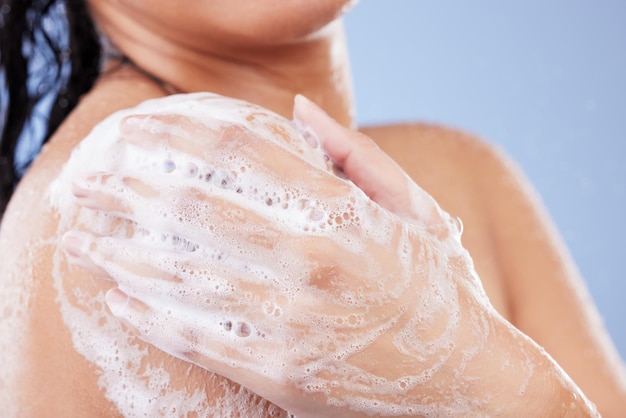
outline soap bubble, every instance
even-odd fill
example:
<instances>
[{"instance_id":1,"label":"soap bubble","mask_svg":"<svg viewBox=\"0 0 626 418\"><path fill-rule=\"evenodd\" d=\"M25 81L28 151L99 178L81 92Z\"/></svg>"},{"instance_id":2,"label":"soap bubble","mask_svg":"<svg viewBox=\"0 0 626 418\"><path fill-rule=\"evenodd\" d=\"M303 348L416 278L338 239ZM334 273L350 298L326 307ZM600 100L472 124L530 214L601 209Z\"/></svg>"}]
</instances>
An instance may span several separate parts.
<instances>
[{"instance_id":1,"label":"soap bubble","mask_svg":"<svg viewBox=\"0 0 626 418\"><path fill-rule=\"evenodd\" d=\"M235 326L235 334L240 337L247 337L250 335L251 331L250 327L247 323L243 322L237 322Z\"/></svg>"},{"instance_id":2,"label":"soap bubble","mask_svg":"<svg viewBox=\"0 0 626 418\"><path fill-rule=\"evenodd\" d=\"M171 160L165 160L163 163L163 169L166 173L170 173L174 171L176 168L176 164Z\"/></svg>"}]
</instances>

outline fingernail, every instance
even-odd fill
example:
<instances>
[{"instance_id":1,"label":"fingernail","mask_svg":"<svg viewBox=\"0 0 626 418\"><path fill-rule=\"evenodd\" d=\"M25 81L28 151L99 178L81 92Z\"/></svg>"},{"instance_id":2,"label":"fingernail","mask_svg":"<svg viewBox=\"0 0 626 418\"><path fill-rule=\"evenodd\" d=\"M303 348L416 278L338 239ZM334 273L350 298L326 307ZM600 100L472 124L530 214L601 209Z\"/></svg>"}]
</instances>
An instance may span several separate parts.
<instances>
[{"instance_id":1,"label":"fingernail","mask_svg":"<svg viewBox=\"0 0 626 418\"><path fill-rule=\"evenodd\" d=\"M80 198L84 198L90 196L93 185L98 176L90 175L88 176L84 176L78 177L72 181L72 192L75 197Z\"/></svg>"},{"instance_id":2,"label":"fingernail","mask_svg":"<svg viewBox=\"0 0 626 418\"><path fill-rule=\"evenodd\" d=\"M322 109L315 103L305 96L300 94L296 94L294 98L294 118L296 119L298 118L297 111L299 109L303 109L308 112L314 112L320 114L326 115L327 116L326 112Z\"/></svg>"},{"instance_id":3,"label":"fingernail","mask_svg":"<svg viewBox=\"0 0 626 418\"><path fill-rule=\"evenodd\" d=\"M70 231L63 235L62 242L63 248L71 255L75 257L81 257L85 252L89 244L90 239L88 234L82 232L74 231Z\"/></svg>"},{"instance_id":4,"label":"fingernail","mask_svg":"<svg viewBox=\"0 0 626 418\"><path fill-rule=\"evenodd\" d=\"M301 94L297 94L294 98L294 106L304 106L308 108L322 110L316 104L307 97Z\"/></svg>"},{"instance_id":5,"label":"fingernail","mask_svg":"<svg viewBox=\"0 0 626 418\"><path fill-rule=\"evenodd\" d=\"M325 119L333 120L325 110L316 103L307 97L298 93L294 98L294 109L299 108L305 109L306 112L313 112Z\"/></svg>"},{"instance_id":6,"label":"fingernail","mask_svg":"<svg viewBox=\"0 0 626 418\"><path fill-rule=\"evenodd\" d=\"M121 313L128 305L130 300L129 296L118 288L113 288L107 292L105 296L105 300L114 315Z\"/></svg>"},{"instance_id":7,"label":"fingernail","mask_svg":"<svg viewBox=\"0 0 626 418\"><path fill-rule=\"evenodd\" d=\"M294 124L297 130L301 133L308 145L315 149L319 146L319 141L318 137L313 128L306 124L298 117L298 113L297 108L303 106L310 109L313 107L317 107L316 105L303 95L297 94L294 99L294 107L293 118Z\"/></svg>"},{"instance_id":8,"label":"fingernail","mask_svg":"<svg viewBox=\"0 0 626 418\"><path fill-rule=\"evenodd\" d=\"M295 95L294 100L294 105L296 106L300 104L304 105L308 105L312 103L310 99L303 95L298 93L298 94Z\"/></svg>"},{"instance_id":9,"label":"fingernail","mask_svg":"<svg viewBox=\"0 0 626 418\"><path fill-rule=\"evenodd\" d=\"M145 117L142 115L131 115L122 119L120 123L120 133L132 133L138 131L144 123Z\"/></svg>"}]
</instances>

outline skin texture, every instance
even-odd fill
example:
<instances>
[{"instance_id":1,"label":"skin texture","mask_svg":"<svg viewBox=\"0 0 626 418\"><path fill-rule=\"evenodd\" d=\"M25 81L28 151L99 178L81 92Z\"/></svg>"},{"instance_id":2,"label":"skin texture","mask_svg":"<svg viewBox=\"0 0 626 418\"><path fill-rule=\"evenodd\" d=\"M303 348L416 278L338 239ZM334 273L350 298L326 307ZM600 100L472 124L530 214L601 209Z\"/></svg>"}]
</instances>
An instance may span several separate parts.
<instances>
[{"instance_id":1,"label":"skin texture","mask_svg":"<svg viewBox=\"0 0 626 418\"><path fill-rule=\"evenodd\" d=\"M442 127L410 124L362 129L449 213L464 220L463 244L471 254L487 295L499 313L545 348L606 416L618 416L626 407L623 368L600 323L572 261L530 187L510 161L488 145L465 134ZM18 404L23 416L118 416L114 406L106 400L97 384L98 370L75 351L56 304L56 293L50 279L53 252L58 248L57 217L42 196L73 148L96 123L118 109L133 106L144 100L165 95L163 88L133 68L117 67L107 73L62 126L19 187L2 222L0 240L3 268L0 277L4 289L23 289L6 297L3 305L15 310L26 302L29 312L14 341L2 343L3 352L12 353L7 347L17 348L24 361L15 361L20 373L3 382L2 403ZM142 67L182 91L206 90L250 100L290 117L294 93L301 92L312 98L343 125L351 125L352 104L347 61L340 52L343 47L340 24L335 22L304 37L289 28L280 33L257 27L254 34L269 32L265 41L274 46L271 50L249 45L250 34L223 34L224 38L237 38L237 45L227 48L231 55L228 60L223 50L205 40L206 53L194 55L199 37L200 16L188 24L189 32L175 32L182 38L172 40L167 31L154 31L154 23L138 11L132 24L120 17L128 10L118 10L116 2L93 1L94 13L121 48ZM164 365L178 377L176 385L191 387L203 386L209 394L224 392L223 379L150 348L151 363ZM115 286L71 266L64 273L66 283L96 294ZM344 4L331 4L320 20L330 19ZM144 2L135 1L136 7L145 7ZM270 408L266 403L260 415Z\"/></svg>"}]
</instances>

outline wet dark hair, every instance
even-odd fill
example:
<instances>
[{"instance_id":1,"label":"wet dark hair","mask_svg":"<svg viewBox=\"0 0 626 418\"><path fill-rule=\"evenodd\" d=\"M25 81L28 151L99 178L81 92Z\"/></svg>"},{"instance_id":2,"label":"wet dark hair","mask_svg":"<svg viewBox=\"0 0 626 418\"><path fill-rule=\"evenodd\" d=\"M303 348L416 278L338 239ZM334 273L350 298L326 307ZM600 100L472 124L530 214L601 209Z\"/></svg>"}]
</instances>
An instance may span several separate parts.
<instances>
[{"instance_id":1,"label":"wet dark hair","mask_svg":"<svg viewBox=\"0 0 626 418\"><path fill-rule=\"evenodd\" d=\"M101 51L98 36L84 0L0 0L0 220L15 187L32 161L40 151L42 146L50 137L78 102L81 96L90 89L98 75Z\"/></svg>"}]
</instances>

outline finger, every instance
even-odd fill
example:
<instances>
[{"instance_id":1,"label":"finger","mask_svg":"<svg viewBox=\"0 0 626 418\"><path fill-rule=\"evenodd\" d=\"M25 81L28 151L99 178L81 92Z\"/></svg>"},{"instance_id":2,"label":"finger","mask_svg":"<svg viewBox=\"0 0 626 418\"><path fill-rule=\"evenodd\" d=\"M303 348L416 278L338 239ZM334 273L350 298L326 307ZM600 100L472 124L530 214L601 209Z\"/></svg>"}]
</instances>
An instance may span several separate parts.
<instances>
[{"instance_id":1,"label":"finger","mask_svg":"<svg viewBox=\"0 0 626 418\"><path fill-rule=\"evenodd\" d=\"M240 197L238 192L229 193L209 185L168 184L164 177L139 179L122 175L108 174L107 176L91 177L85 182L94 182L84 189L83 195L93 209L108 211L131 220L156 233L166 234L207 246L212 243L222 245L236 241L252 243L271 250L284 232L272 226L266 215Z\"/></svg>"},{"instance_id":2,"label":"finger","mask_svg":"<svg viewBox=\"0 0 626 418\"><path fill-rule=\"evenodd\" d=\"M319 168L327 168L322 153L313 151L308 147L300 134L288 120L262 107L249 103L219 96L197 96L193 101L193 107L187 106L164 109L159 113L153 113L149 115L130 115L120 122L120 130L128 142L153 150L155 145L166 145L187 153L205 158L215 155L215 149L236 152L244 148L247 143L270 143L278 146Z\"/></svg>"},{"instance_id":3,"label":"finger","mask_svg":"<svg viewBox=\"0 0 626 418\"><path fill-rule=\"evenodd\" d=\"M151 294L178 301L188 306L226 310L245 316L252 312L262 313L269 318L284 313L289 305L289 299L280 287L297 286L297 280L289 280L288 275L276 273L264 266L242 260L235 256L227 257L222 252L209 249L189 248L189 244L169 239L163 239L158 242L132 239L119 239L108 237L96 237L86 233L78 233L73 231L64 235L64 242L71 246L65 249L74 255L69 262L98 273L102 277L110 278L125 288L140 294ZM177 249L182 245L186 247L186 251Z\"/></svg>"},{"instance_id":4,"label":"finger","mask_svg":"<svg viewBox=\"0 0 626 418\"><path fill-rule=\"evenodd\" d=\"M119 239L108 237L97 237L90 234L71 231L64 236L64 244L67 252L72 255L71 262L105 277L109 277L120 285L139 293L149 293L183 301L189 305L205 306L209 304L217 306L231 305L234 309L241 304L242 295L249 291L249 286L243 287L239 286L241 276L222 260L217 259L219 255L209 250L200 251L196 249L180 252L171 246L190 245L163 238L158 244L153 241L142 242L135 239ZM256 293L271 293L266 289L258 289Z\"/></svg>"},{"instance_id":5,"label":"finger","mask_svg":"<svg viewBox=\"0 0 626 418\"><path fill-rule=\"evenodd\" d=\"M142 123L132 123L137 129L133 132L125 131L127 136L136 136L134 141L142 144L146 151L156 149L163 141L167 142L168 149L160 154L162 161L155 164L163 170L150 176L137 172L111 184L108 176L99 176L102 184L120 195L116 196L98 195L103 191L96 188L90 195L88 186L76 187L78 200L92 209L113 210L130 215L128 208L128 197L121 193L128 184L139 189L142 183L138 179L158 179L158 184L137 194L149 197L165 189L163 183L173 184L177 182L196 187L201 187L208 182L219 188L235 191L250 200L260 203L255 210L260 209L265 205L284 209L283 218L301 219L305 215L303 228L311 231L331 225L347 213L344 201L337 200L354 192L351 185L338 179L326 171L303 162L301 156L285 150L268 139L258 137L243 139L244 135L229 138L224 134L203 162L195 156L184 153L171 147L185 148L185 152L197 154L208 146L196 139L203 136L202 128L186 119L182 126L183 132L175 135L170 132L160 134L160 125L167 125L175 122L170 115L157 115L153 117L136 116L127 120L139 119ZM220 147L237 153L219 157ZM189 143L196 143L197 147L189 147ZM153 130L149 123L157 123ZM181 170L184 176L178 175Z\"/></svg>"},{"instance_id":6,"label":"finger","mask_svg":"<svg viewBox=\"0 0 626 418\"><path fill-rule=\"evenodd\" d=\"M326 266L340 266L350 261L351 271L361 271L361 258L352 247L364 237L372 238L372 242L377 242L382 230L397 236L396 220L370 204L359 208L355 203L340 216L326 213L312 202L301 200L295 211L280 213L279 222L269 214L267 209L244 205L231 201L232 196L217 197L206 194L203 189L192 189L178 197L161 184L161 191L167 197L154 202L150 199L134 199L129 206L132 219L146 227L157 238L167 236L177 240L178 246L169 250L183 252L196 249L200 252L220 249L201 259L214 264L218 258L224 263L232 260L231 267L247 286L262 284L293 295L303 285L313 285L323 292L334 291L333 297L345 297L348 308L359 297L350 290L355 281L367 280L357 286L362 289L380 283L366 275L349 277L336 267L326 268ZM101 269L104 262L119 263L127 258L126 262L130 267L150 253L131 248L125 249L125 241L109 241L100 239L101 245L92 251L92 264L101 259L98 265ZM106 195L107 184L129 186L134 183L110 180L100 188L101 195ZM161 182L152 178L140 187L155 190ZM154 263L143 261L140 270L150 271ZM173 254L153 255L152 260L164 260ZM311 227L307 235L305 228L316 223L321 227L317 232ZM109 266L110 276L117 277L128 272L115 272ZM120 193L120 187L110 187L110 194ZM334 230L329 234L319 234L325 230L321 226ZM121 190L122 196L132 196L132 192ZM296 222L303 214L306 219L301 225ZM104 201L115 201L117 198L108 198ZM380 266L374 266L373 270L379 271ZM198 270L201 266L194 266L193 270Z\"/></svg>"},{"instance_id":7,"label":"finger","mask_svg":"<svg viewBox=\"0 0 626 418\"><path fill-rule=\"evenodd\" d=\"M152 154L159 155L169 172L188 171L187 167L196 166L198 179L213 179L213 175L221 170L233 177L241 177L247 181L241 185L243 194L256 190L265 192L268 198L272 197L272 189L283 189L288 185L290 189L301 189L303 195L309 195L313 185L315 191L334 191L337 187L324 187L324 182L337 180L330 176L324 176L320 171L330 173L322 154L304 146L302 135L289 122L261 108L256 109L239 123L226 120L166 114L130 116L123 120L120 128L127 143L141 148L144 155Z\"/></svg>"},{"instance_id":8,"label":"finger","mask_svg":"<svg viewBox=\"0 0 626 418\"><path fill-rule=\"evenodd\" d=\"M245 170L246 166L255 168L254 175L246 178L255 178L244 187L237 187L244 194L254 194L270 204L292 196L300 197L303 201L321 191L332 194L323 197L330 198L347 193L340 187L332 187L332 177L319 175L315 170L307 170L302 164L302 157L293 152L286 156L283 148L268 146L276 143L271 141L278 136L291 137L285 127L274 120L269 126L273 127L262 132L254 131L247 125L234 123L230 120L211 118L190 117L178 114L157 114L128 116L122 123L121 129L127 140L134 144L142 144L146 150L153 150L165 142L168 155L173 150L190 158L197 154L215 158L204 172L199 174L199 178L210 178L223 177L221 183L230 182L223 176L216 176L211 166L219 163L224 164L226 160L233 161L226 169L227 176ZM359 180L359 171L350 170L352 158L346 157L343 163L345 169L352 173L356 182L378 200L397 212L412 205L392 202L402 202L402 196L419 196L420 193L403 193L404 187L400 181L390 181L391 186L386 188L374 182L374 186L368 188L366 182ZM174 161L164 157L164 166L169 170L194 166L192 161ZM107 202L104 198L99 208L105 209L109 207L121 206L123 212L124 197ZM244 121L264 119L256 115L263 113L257 111L248 114ZM86 196L81 196L85 205L92 207L96 207ZM371 173L366 170L363 178L381 179L381 176L368 177ZM329 220L338 218L329 213ZM267 168L268 161L272 161L272 166ZM394 164L392 160L387 157L387 162ZM289 205L289 202L281 202L281 205ZM405 183L410 182L404 174ZM349 157L359 153L348 153ZM184 171L194 173L194 169ZM262 193L257 193L260 189L264 189ZM353 158L358 162L360 158Z\"/></svg>"},{"instance_id":9,"label":"finger","mask_svg":"<svg viewBox=\"0 0 626 418\"><path fill-rule=\"evenodd\" d=\"M98 237L87 232L75 231L66 232L62 239L63 248L70 257L70 262L105 277L111 278L128 286L153 286L154 282L161 281L181 282L181 278L177 275L176 268L179 262L175 262L174 267L168 268L162 267L174 256L173 251L152 249L130 238L120 239L109 237Z\"/></svg>"},{"instance_id":10,"label":"finger","mask_svg":"<svg viewBox=\"0 0 626 418\"><path fill-rule=\"evenodd\" d=\"M126 176L115 176L108 173L93 173L75 179L72 183L72 192L78 203L85 207L92 209L103 210L118 215L128 215L131 211L130 201L135 196L140 196L146 198L155 198L159 195L158 191L145 185L144 183L132 177Z\"/></svg>"},{"instance_id":11,"label":"finger","mask_svg":"<svg viewBox=\"0 0 626 418\"><path fill-rule=\"evenodd\" d=\"M332 119L319 107L303 96L297 95L295 99L294 110L294 118L314 132L334 163L342 169L346 177L352 181L372 199L387 209L401 216L432 224L441 224L444 220L438 205L431 196L413 182L403 170L368 137L362 133L345 128Z\"/></svg>"},{"instance_id":12,"label":"finger","mask_svg":"<svg viewBox=\"0 0 626 418\"><path fill-rule=\"evenodd\" d=\"M154 272L154 260L164 263L174 263L177 257L194 257L196 265L191 264L188 270L197 272L207 270L202 264L210 264L214 270L225 264L233 271L229 276L240 278L244 281L247 292L258 297L263 293L268 293L268 289L251 291L250 286L261 285L275 289L295 286L302 276L300 259L301 255L292 244L294 233L287 224L270 220L264 212L234 204L226 199L206 195L203 191L195 189L179 197L162 186L165 198L154 201L150 199L133 198L127 206L129 218L140 223L138 241L91 238L90 245L74 243L78 251L86 247L90 251L74 262L102 275L103 268L110 277L120 280L125 277L141 282L141 277L133 269L150 273L150 277L180 274L170 266L168 272ZM100 196L119 193L123 196L132 196L133 192L113 187L109 190L106 185L100 185ZM129 188L131 183L111 180L106 184L122 184ZM156 185L142 184L142 188L156 189ZM104 198L105 202L118 200L114 198ZM167 251L159 254L156 248ZM303 207L303 211L312 210Z\"/></svg>"},{"instance_id":13,"label":"finger","mask_svg":"<svg viewBox=\"0 0 626 418\"><path fill-rule=\"evenodd\" d=\"M232 379L242 377L233 373L238 368L269 374L276 374L277 370L269 367L267 363L277 359L276 352L277 341L269 341L266 334L262 332L252 322L208 309L199 309L195 310L171 300L150 298L146 295L131 296L120 288L109 290L106 295L105 300L113 315L124 323L143 340L178 358L196 363L204 368Z\"/></svg>"},{"instance_id":14,"label":"finger","mask_svg":"<svg viewBox=\"0 0 626 418\"><path fill-rule=\"evenodd\" d=\"M162 113L163 114L131 115L123 118L120 123L120 131L126 142L152 152L156 149L174 149L180 152L204 158L211 156L212 146L222 141L229 141L236 138L241 138L247 135L247 131L240 126L231 124L206 116L201 120L180 114Z\"/></svg>"},{"instance_id":15,"label":"finger","mask_svg":"<svg viewBox=\"0 0 626 418\"><path fill-rule=\"evenodd\" d=\"M71 231L63 235L62 240L62 245L68 257L68 261L73 265L86 269L90 271L101 278L110 279L110 275L109 272L96 265L84 257L84 255L89 249L91 241L91 235L87 233L78 231Z\"/></svg>"},{"instance_id":16,"label":"finger","mask_svg":"<svg viewBox=\"0 0 626 418\"><path fill-rule=\"evenodd\" d=\"M313 191L300 194L285 192L281 201L280 196L251 198L238 192L202 182L185 182L167 180L164 176L152 176L141 180L128 176L109 174L84 177L83 183L93 183L82 187L79 201L87 201L90 208L107 211L136 223L143 233L156 233L179 238L206 248L221 248L226 256L235 254L251 262L263 260L267 268L281 270L277 267L296 255L291 242L299 236L318 233L335 228L343 233L360 234L373 228L377 230L382 226L379 222L375 226L365 224L365 219L373 217L368 206L346 199L329 203L321 199L307 198L315 195ZM279 248L285 251L281 253L282 260L277 256ZM338 181L341 187L348 187L346 182ZM298 264L294 258L292 265ZM322 187L318 184L309 187Z\"/></svg>"},{"instance_id":17,"label":"finger","mask_svg":"<svg viewBox=\"0 0 626 418\"><path fill-rule=\"evenodd\" d=\"M328 220L344 215L346 201L339 200L354 193L353 186L313 167L305 165L296 157L277 148L277 154L270 154L271 159L267 161L254 161L238 168L232 167L222 169L206 165L201 168L181 155L173 155L159 165L165 168L160 172L145 173L134 171L89 174L74 180L73 192L79 204L92 209L110 212L115 215L145 223L146 215L158 214L158 218L163 218L173 202L177 202L177 209L181 209L184 201L189 211L195 203L202 203L197 198L217 194L224 196L231 195L229 199L233 201L233 207L245 206L257 212L272 214L274 218L281 217L283 221L288 219L297 220L301 229L314 230L319 227L325 227ZM260 150L251 150L258 160ZM235 199L234 193L241 195Z\"/></svg>"}]
</instances>

